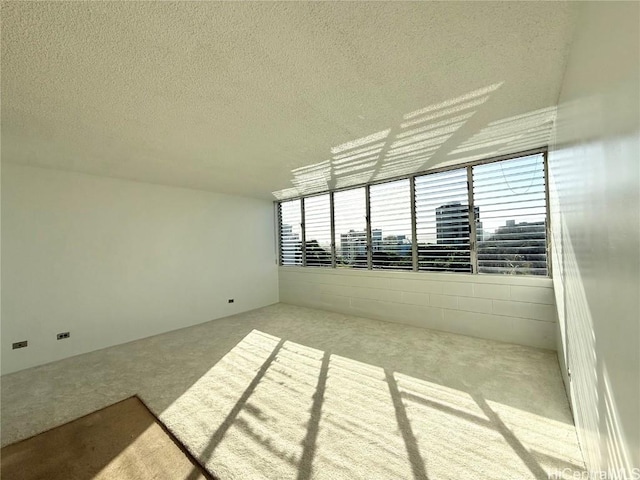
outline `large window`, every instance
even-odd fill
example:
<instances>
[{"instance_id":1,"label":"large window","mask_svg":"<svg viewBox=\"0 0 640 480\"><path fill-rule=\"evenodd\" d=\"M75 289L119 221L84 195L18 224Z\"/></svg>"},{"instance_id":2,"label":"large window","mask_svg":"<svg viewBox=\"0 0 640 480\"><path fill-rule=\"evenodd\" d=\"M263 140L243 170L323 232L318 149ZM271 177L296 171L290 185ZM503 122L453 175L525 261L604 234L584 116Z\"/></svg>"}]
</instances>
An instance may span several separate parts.
<instances>
[{"instance_id":1,"label":"large window","mask_svg":"<svg viewBox=\"0 0 640 480\"><path fill-rule=\"evenodd\" d=\"M526 275L547 275L547 198L545 172L546 154L539 153L497 161L490 160L463 167L412 176L402 179L279 203L280 221L280 265L295 265L403 270Z\"/></svg>"}]
</instances>

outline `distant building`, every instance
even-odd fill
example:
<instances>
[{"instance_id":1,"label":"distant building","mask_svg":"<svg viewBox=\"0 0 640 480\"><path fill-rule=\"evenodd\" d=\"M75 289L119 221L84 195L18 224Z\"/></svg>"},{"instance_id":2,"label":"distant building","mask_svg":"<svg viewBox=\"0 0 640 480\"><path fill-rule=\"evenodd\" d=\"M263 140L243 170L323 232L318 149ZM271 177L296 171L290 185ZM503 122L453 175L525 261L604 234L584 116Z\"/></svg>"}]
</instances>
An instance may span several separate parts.
<instances>
[{"instance_id":1,"label":"distant building","mask_svg":"<svg viewBox=\"0 0 640 480\"><path fill-rule=\"evenodd\" d=\"M436 207L436 222L437 244L465 244L469 243L469 206L458 202L454 202ZM479 207L474 207L477 239L482 242L484 236L483 227L480 218Z\"/></svg>"},{"instance_id":2,"label":"distant building","mask_svg":"<svg viewBox=\"0 0 640 480\"><path fill-rule=\"evenodd\" d=\"M293 232L293 226L286 224L281 225L281 240L283 243L300 242L300 236L296 233Z\"/></svg>"},{"instance_id":3,"label":"distant building","mask_svg":"<svg viewBox=\"0 0 640 480\"><path fill-rule=\"evenodd\" d=\"M287 236L293 235L292 228L292 226L287 224L282 224L281 227L281 237L284 238L289 237Z\"/></svg>"},{"instance_id":4,"label":"distant building","mask_svg":"<svg viewBox=\"0 0 640 480\"><path fill-rule=\"evenodd\" d=\"M357 231L351 230L347 233L340 235L340 254L345 261L354 260L358 257L366 257L367 253L367 235L366 231ZM373 229L371 232L372 251L376 251L380 249L382 244L382 229Z\"/></svg>"},{"instance_id":5,"label":"distant building","mask_svg":"<svg viewBox=\"0 0 640 480\"><path fill-rule=\"evenodd\" d=\"M404 234L399 235L391 235L384 237L382 244L383 250L388 251L399 253L403 253L412 250L412 244L409 238Z\"/></svg>"},{"instance_id":6,"label":"distant building","mask_svg":"<svg viewBox=\"0 0 640 480\"><path fill-rule=\"evenodd\" d=\"M299 235L293 232L291 225L286 224L282 224L281 229L281 241L282 263L285 265L296 264L300 264L302 260L301 240Z\"/></svg>"},{"instance_id":7,"label":"distant building","mask_svg":"<svg viewBox=\"0 0 640 480\"><path fill-rule=\"evenodd\" d=\"M376 251L380 249L383 241L382 238L382 230L380 229L372 229L371 233L372 251Z\"/></svg>"},{"instance_id":8,"label":"distant building","mask_svg":"<svg viewBox=\"0 0 640 480\"><path fill-rule=\"evenodd\" d=\"M491 238L493 240L544 240L546 237L546 225L544 221L534 222L522 222L518 223L514 220L507 220L504 226L498 227Z\"/></svg>"}]
</instances>

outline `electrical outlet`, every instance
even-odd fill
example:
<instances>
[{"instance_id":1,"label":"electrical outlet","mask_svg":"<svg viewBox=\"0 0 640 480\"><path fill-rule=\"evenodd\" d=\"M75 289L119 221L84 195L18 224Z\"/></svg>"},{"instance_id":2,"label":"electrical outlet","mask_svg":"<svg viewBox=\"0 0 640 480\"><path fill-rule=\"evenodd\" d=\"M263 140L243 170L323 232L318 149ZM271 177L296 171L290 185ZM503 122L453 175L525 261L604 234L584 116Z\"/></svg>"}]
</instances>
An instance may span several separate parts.
<instances>
[{"instance_id":1,"label":"electrical outlet","mask_svg":"<svg viewBox=\"0 0 640 480\"><path fill-rule=\"evenodd\" d=\"M228 299L228 303L234 303L234 299Z\"/></svg>"},{"instance_id":2,"label":"electrical outlet","mask_svg":"<svg viewBox=\"0 0 640 480\"><path fill-rule=\"evenodd\" d=\"M65 339L70 337L70 332L64 332L57 334L57 340Z\"/></svg>"},{"instance_id":3,"label":"electrical outlet","mask_svg":"<svg viewBox=\"0 0 640 480\"><path fill-rule=\"evenodd\" d=\"M16 342L12 344L12 349L15 349L24 348L28 346L28 341L25 340L25 341Z\"/></svg>"}]
</instances>

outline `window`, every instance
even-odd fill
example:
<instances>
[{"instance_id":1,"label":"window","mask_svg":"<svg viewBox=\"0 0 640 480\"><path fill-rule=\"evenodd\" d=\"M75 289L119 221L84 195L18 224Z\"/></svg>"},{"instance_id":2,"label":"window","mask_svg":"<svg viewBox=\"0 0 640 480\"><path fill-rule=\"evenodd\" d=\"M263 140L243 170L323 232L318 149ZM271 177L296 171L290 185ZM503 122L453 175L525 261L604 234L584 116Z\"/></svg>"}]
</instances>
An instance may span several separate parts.
<instances>
[{"instance_id":1,"label":"window","mask_svg":"<svg viewBox=\"0 0 640 480\"><path fill-rule=\"evenodd\" d=\"M336 256L336 265L342 267L367 268L367 231L366 208L366 197L365 188L358 188L334 193L334 212Z\"/></svg>"},{"instance_id":2,"label":"window","mask_svg":"<svg viewBox=\"0 0 640 480\"><path fill-rule=\"evenodd\" d=\"M467 169L458 169L415 177L415 194L416 226L418 246L418 270L441 271L472 272L471 257L467 173Z\"/></svg>"},{"instance_id":3,"label":"window","mask_svg":"<svg viewBox=\"0 0 640 480\"><path fill-rule=\"evenodd\" d=\"M410 183L408 179L370 186L371 245L372 257L372 268L395 269L412 270L413 266L412 257L412 229Z\"/></svg>"},{"instance_id":4,"label":"window","mask_svg":"<svg viewBox=\"0 0 640 480\"><path fill-rule=\"evenodd\" d=\"M412 176L398 180L338 191L279 203L280 233L280 264L288 265L468 273L526 275L547 275L547 198L545 172L546 154L542 152L498 161L489 160L472 165Z\"/></svg>"},{"instance_id":5,"label":"window","mask_svg":"<svg viewBox=\"0 0 640 480\"><path fill-rule=\"evenodd\" d=\"M282 265L302 265L302 247L301 202L299 199L280 203L279 213L280 225L280 261Z\"/></svg>"},{"instance_id":6,"label":"window","mask_svg":"<svg viewBox=\"0 0 640 480\"><path fill-rule=\"evenodd\" d=\"M332 266L331 239L331 225L330 198L329 194L318 196L304 198L304 205L305 249L306 266Z\"/></svg>"},{"instance_id":7,"label":"window","mask_svg":"<svg viewBox=\"0 0 640 480\"><path fill-rule=\"evenodd\" d=\"M481 213L481 227L478 231L478 272L483 273L547 275L546 242L546 203L544 169L544 156L539 154L505 161L473 166L473 188L474 204Z\"/></svg>"}]
</instances>

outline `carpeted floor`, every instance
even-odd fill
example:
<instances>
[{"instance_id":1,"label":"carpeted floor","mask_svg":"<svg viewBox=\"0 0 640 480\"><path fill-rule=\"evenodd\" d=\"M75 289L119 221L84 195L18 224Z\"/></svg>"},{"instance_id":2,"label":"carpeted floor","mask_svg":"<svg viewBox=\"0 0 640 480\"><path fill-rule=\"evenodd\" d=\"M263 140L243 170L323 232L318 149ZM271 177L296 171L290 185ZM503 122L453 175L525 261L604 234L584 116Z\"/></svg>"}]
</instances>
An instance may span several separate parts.
<instances>
[{"instance_id":1,"label":"carpeted floor","mask_svg":"<svg viewBox=\"0 0 640 480\"><path fill-rule=\"evenodd\" d=\"M221 479L410 479L519 479L575 478L584 467L554 351L553 352L280 304L53 363L2 377L2 445L12 443L137 394L206 469Z\"/></svg>"},{"instance_id":2,"label":"carpeted floor","mask_svg":"<svg viewBox=\"0 0 640 480\"><path fill-rule=\"evenodd\" d=\"M212 478L181 449L152 414L137 397L132 397L78 419L30 438L5 447L1 451L2 459L0 473L1 478L16 480L84 480L88 479L105 480L134 480L143 479L170 480L190 478L194 480L203 480Z\"/></svg>"}]
</instances>

